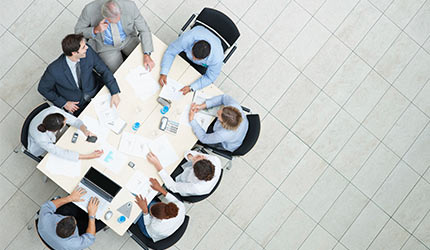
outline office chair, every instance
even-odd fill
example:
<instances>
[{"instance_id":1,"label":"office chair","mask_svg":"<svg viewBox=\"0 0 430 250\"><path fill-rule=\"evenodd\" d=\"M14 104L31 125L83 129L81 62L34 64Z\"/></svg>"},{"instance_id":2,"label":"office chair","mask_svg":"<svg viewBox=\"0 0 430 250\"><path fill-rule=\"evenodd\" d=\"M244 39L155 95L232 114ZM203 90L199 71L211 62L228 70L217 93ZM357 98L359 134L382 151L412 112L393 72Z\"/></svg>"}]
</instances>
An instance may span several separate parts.
<instances>
[{"instance_id":1,"label":"office chair","mask_svg":"<svg viewBox=\"0 0 430 250\"><path fill-rule=\"evenodd\" d=\"M238 47L235 44L240 35L238 28L230 18L221 12L217 10L209 8L204 8L198 15L196 19L196 14L193 14L184 25L181 29L179 36L183 33L194 19L196 20L191 27L192 28L199 25L205 27L217 36L221 41L222 46L225 53L229 48L230 50L226 57L224 58L223 62L226 63ZM190 60L183 51L179 55L188 62L192 66L202 75L206 73L206 68L200 65L195 64Z\"/></svg>"},{"instance_id":2,"label":"office chair","mask_svg":"<svg viewBox=\"0 0 430 250\"><path fill-rule=\"evenodd\" d=\"M172 246L181 239L181 238L185 232L189 222L189 216L186 215L183 223L182 224L173 234L166 238L162 240L155 242L151 239L146 237L141 231L137 224L132 224L128 230L129 231L127 231L132 239L145 250L152 249L158 250L159 249L166 249Z\"/></svg>"},{"instance_id":3,"label":"office chair","mask_svg":"<svg viewBox=\"0 0 430 250\"><path fill-rule=\"evenodd\" d=\"M229 170L232 166L232 160L234 156L242 156L246 154L253 148L257 141L259 136L261 127L259 115L257 114L248 114L246 116L248 120L249 125L248 130L242 144L239 148L232 152L226 150L222 150L217 148L211 147L211 145L204 144L199 141L197 143L202 146L209 151L213 153L223 157L229 160L226 167ZM211 124L208 129L209 132L217 120L216 118ZM242 109L246 112L250 112L250 109L242 106Z\"/></svg>"}]
</instances>

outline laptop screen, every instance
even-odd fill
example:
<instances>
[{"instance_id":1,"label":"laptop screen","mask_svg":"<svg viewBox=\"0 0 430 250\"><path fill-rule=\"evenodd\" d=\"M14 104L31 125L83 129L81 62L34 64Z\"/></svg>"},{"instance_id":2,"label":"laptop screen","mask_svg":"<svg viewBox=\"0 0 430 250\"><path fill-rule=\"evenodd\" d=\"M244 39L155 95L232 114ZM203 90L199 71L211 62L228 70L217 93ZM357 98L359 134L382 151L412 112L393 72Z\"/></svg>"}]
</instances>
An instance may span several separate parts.
<instances>
[{"instance_id":1,"label":"laptop screen","mask_svg":"<svg viewBox=\"0 0 430 250\"><path fill-rule=\"evenodd\" d=\"M91 167L86 174L84 178L90 181L104 191L109 194L113 197L115 197L117 193L121 190L121 186L120 186L104 175L95 169L95 168Z\"/></svg>"}]
</instances>

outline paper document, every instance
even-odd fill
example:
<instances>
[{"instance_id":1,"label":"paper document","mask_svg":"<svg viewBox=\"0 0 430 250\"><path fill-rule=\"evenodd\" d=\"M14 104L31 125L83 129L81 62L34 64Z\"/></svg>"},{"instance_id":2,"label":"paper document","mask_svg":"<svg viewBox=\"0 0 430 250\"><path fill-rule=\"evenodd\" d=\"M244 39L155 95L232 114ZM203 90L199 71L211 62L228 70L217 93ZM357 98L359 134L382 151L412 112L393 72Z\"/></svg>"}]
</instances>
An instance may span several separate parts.
<instances>
[{"instance_id":1,"label":"paper document","mask_svg":"<svg viewBox=\"0 0 430 250\"><path fill-rule=\"evenodd\" d=\"M166 135L162 135L154 140L149 144L149 147L152 153L153 153L157 156L160 161L160 162L163 167L167 167L175 162L179 159L176 153L176 152L169 141L167 136Z\"/></svg>"},{"instance_id":2,"label":"paper document","mask_svg":"<svg viewBox=\"0 0 430 250\"><path fill-rule=\"evenodd\" d=\"M106 141L109 132L108 128L105 127L100 124L98 120L86 115L81 118L80 118L89 131L96 135L98 139L98 142L102 142ZM85 138L86 137L82 131L78 129L78 133Z\"/></svg>"},{"instance_id":3,"label":"paper document","mask_svg":"<svg viewBox=\"0 0 430 250\"><path fill-rule=\"evenodd\" d=\"M184 85L171 78L167 77L167 84L163 86L159 95L159 97L161 97L167 100L172 101L178 100L184 96L180 90L181 89L185 86Z\"/></svg>"},{"instance_id":4,"label":"paper document","mask_svg":"<svg viewBox=\"0 0 430 250\"><path fill-rule=\"evenodd\" d=\"M153 78L152 74L141 65L140 65L135 68L129 71L126 77L126 81L131 85L134 91L136 96L140 98L143 101L147 100L159 91L160 87L157 81Z\"/></svg>"},{"instance_id":5,"label":"paper document","mask_svg":"<svg viewBox=\"0 0 430 250\"><path fill-rule=\"evenodd\" d=\"M136 170L126 185L127 189L134 194L138 195L142 195L142 197L146 197L151 190L149 178L145 176L143 172Z\"/></svg>"},{"instance_id":6,"label":"paper document","mask_svg":"<svg viewBox=\"0 0 430 250\"><path fill-rule=\"evenodd\" d=\"M199 94L202 92L197 91L197 92L193 99L193 102L197 104L202 104L208 99L209 99L206 95L202 94ZM218 107L214 107L207 109L203 109L198 112L201 113L209 115L215 117L217 116L217 113L220 108L220 106L216 106Z\"/></svg>"},{"instance_id":7,"label":"paper document","mask_svg":"<svg viewBox=\"0 0 430 250\"><path fill-rule=\"evenodd\" d=\"M113 172L118 174L121 171L122 167L126 164L127 158L126 156L112 147L111 145L107 144L102 144L101 146L103 151L104 151L102 156L96 159L102 163L109 169Z\"/></svg>"},{"instance_id":8,"label":"paper document","mask_svg":"<svg viewBox=\"0 0 430 250\"><path fill-rule=\"evenodd\" d=\"M80 176L81 170L81 162L80 160L76 161L71 161L58 157L53 154L50 154L46 164L46 169L51 173L55 175L61 175L71 177L76 177Z\"/></svg>"},{"instance_id":9,"label":"paper document","mask_svg":"<svg viewBox=\"0 0 430 250\"><path fill-rule=\"evenodd\" d=\"M126 125L126 122L120 118L116 108L114 104L112 107L110 105L111 97L108 93L103 95L97 96L97 97L93 99L95 109L100 122L102 124L110 129L117 134L120 134Z\"/></svg>"},{"instance_id":10,"label":"paper document","mask_svg":"<svg viewBox=\"0 0 430 250\"><path fill-rule=\"evenodd\" d=\"M149 139L145 138L145 137L130 133L126 132L124 132L121 137L121 140L119 146L119 151L120 151L127 154L139 157L146 158L147 154L149 153L149 149L148 144L152 141Z\"/></svg>"},{"instance_id":11,"label":"paper document","mask_svg":"<svg viewBox=\"0 0 430 250\"><path fill-rule=\"evenodd\" d=\"M213 121L214 117L210 115L203 113L199 112L194 115L194 120L196 120L199 125L206 131L207 131L207 129Z\"/></svg>"}]
</instances>

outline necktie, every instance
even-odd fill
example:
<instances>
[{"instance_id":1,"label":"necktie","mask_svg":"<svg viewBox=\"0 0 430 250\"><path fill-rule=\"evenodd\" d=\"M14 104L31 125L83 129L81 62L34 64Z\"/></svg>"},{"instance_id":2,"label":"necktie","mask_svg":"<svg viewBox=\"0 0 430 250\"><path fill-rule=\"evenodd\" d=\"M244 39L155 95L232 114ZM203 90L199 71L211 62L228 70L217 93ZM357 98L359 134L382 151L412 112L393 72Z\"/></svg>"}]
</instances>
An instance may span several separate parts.
<instances>
[{"instance_id":1,"label":"necktie","mask_svg":"<svg viewBox=\"0 0 430 250\"><path fill-rule=\"evenodd\" d=\"M115 47L119 47L121 44L120 32L119 31L118 24L112 23L109 25L111 26L112 36L113 46Z\"/></svg>"},{"instance_id":2,"label":"necktie","mask_svg":"<svg viewBox=\"0 0 430 250\"><path fill-rule=\"evenodd\" d=\"M81 74L80 63L81 62L77 62L76 65L76 72L78 83L78 87L82 90Z\"/></svg>"}]
</instances>

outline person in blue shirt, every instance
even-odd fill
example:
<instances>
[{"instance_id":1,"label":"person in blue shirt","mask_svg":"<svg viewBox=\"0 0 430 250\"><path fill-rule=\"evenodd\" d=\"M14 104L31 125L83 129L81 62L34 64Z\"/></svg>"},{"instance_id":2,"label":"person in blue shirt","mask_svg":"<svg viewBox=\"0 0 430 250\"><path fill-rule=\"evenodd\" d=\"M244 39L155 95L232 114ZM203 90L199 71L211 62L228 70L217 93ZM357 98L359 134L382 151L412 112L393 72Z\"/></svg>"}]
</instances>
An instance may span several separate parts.
<instances>
[{"instance_id":1,"label":"person in blue shirt","mask_svg":"<svg viewBox=\"0 0 430 250\"><path fill-rule=\"evenodd\" d=\"M159 83L162 86L167 83L167 76L170 69L175 58L179 53L184 52L187 58L192 62L205 68L206 68L204 75L189 85L185 86L181 90L184 95L191 91L199 90L209 85L214 82L220 73L223 63L224 53L220 39L214 34L203 26L197 26L182 34L180 37L170 44L164 54L161 64Z\"/></svg>"},{"instance_id":2,"label":"person in blue shirt","mask_svg":"<svg viewBox=\"0 0 430 250\"><path fill-rule=\"evenodd\" d=\"M233 152L240 147L246 135L249 124L247 118L238 102L228 95L219 95L206 100L203 104L192 104L189 115L190 124L195 135L196 135L200 142L210 145L213 147ZM220 106L223 105L217 112L217 120L213 127L213 131L206 132L194 118L195 113L203 109Z\"/></svg>"},{"instance_id":3,"label":"person in blue shirt","mask_svg":"<svg viewBox=\"0 0 430 250\"><path fill-rule=\"evenodd\" d=\"M96 197L91 197L91 198L88 204L88 215L82 210L71 202L84 201L80 198L87 192L81 188L76 188L69 196L46 202L42 206L39 213L38 228L38 232L41 238L52 248L58 250L66 250L83 249L87 248L94 243L96 232L105 227L104 223L95 219L95 215L98 209L99 201Z\"/></svg>"}]
</instances>

